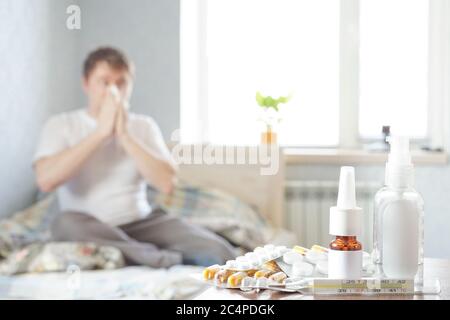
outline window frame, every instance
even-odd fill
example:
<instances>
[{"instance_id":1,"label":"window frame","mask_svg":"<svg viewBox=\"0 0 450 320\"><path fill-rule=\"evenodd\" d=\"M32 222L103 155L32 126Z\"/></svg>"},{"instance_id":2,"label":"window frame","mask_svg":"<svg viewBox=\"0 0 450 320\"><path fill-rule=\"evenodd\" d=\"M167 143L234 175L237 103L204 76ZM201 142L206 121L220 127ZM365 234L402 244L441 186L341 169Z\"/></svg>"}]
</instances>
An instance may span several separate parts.
<instances>
[{"instance_id":1,"label":"window frame","mask_svg":"<svg viewBox=\"0 0 450 320\"><path fill-rule=\"evenodd\" d=\"M208 132L209 119L208 114L208 65L207 42L207 0L180 0L180 116L181 138L189 133L187 140L197 143L208 143L205 138ZM427 0L429 5L428 82L428 105L427 136L423 139L415 139L410 142L414 145L421 146L425 144L432 148L450 149L450 129L448 125L450 117L450 3L445 0ZM339 141L335 148L361 148L363 145L377 140L361 137L359 131L359 30L359 17L360 0L340 0L339 59ZM194 23L187 20L184 14L187 5L191 12L195 12L196 20L194 27L196 34L186 38L186 23ZM195 80L185 67L192 67L192 62L198 65ZM186 81L195 86L194 94L196 98L192 99L192 93L183 85ZM198 107L188 111L186 107L187 97L191 97L190 103ZM185 55L188 51L191 57L196 55L196 61L188 61ZM192 112L197 120L197 126L192 123Z\"/></svg>"}]
</instances>

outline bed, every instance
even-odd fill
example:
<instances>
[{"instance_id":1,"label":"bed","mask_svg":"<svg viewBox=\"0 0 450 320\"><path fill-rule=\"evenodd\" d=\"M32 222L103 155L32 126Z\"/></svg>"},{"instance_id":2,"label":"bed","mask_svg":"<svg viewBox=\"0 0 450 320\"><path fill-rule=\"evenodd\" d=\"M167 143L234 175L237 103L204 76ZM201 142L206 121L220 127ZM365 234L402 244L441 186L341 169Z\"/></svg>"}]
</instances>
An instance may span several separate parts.
<instances>
[{"instance_id":1,"label":"bed","mask_svg":"<svg viewBox=\"0 0 450 320\"><path fill-rule=\"evenodd\" d=\"M190 274L202 271L202 267L178 265L168 269L156 269L144 266L122 266L118 264L105 268L104 262L101 269L92 266L100 263L91 259L85 267L64 260L65 268L56 272L45 270L35 263L34 269L24 269L19 272L4 272L0 277L0 298L5 299L191 299L205 289L205 285L192 278ZM260 175L260 165L222 165L218 164L210 165L184 164L180 165L179 180L192 186L206 190L218 190L241 200L260 214L263 220L270 226L271 231L263 241L276 244L293 245L297 242L295 236L282 228L283 222L283 189L284 173L282 168L274 175ZM48 265L55 256L55 250L49 248L46 256L39 247L39 260L41 264ZM20 257L22 251L13 251L14 255L10 254L9 259L13 266ZM22 218L20 227L25 226L31 228L26 219L29 213L25 212ZM41 206L50 206L45 201ZM235 234L243 235L241 230Z\"/></svg>"}]
</instances>

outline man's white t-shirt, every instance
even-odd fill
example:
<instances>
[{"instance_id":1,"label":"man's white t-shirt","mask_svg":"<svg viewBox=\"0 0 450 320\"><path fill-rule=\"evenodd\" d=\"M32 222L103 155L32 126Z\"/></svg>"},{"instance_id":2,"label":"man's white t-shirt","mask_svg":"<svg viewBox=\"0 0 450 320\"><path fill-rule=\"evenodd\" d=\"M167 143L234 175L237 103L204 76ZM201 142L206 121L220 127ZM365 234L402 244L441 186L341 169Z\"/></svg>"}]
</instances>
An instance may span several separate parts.
<instances>
[{"instance_id":1,"label":"man's white t-shirt","mask_svg":"<svg viewBox=\"0 0 450 320\"><path fill-rule=\"evenodd\" d=\"M60 210L82 212L90 214L109 225L117 226L141 219L148 215L152 211L147 199L146 182L139 172L134 161L126 152L115 138L111 137L107 140L89 157L76 174L57 189L57 194ZM32 163L46 156L50 156L77 144L95 130L97 123L95 119L88 114L87 109L79 109L52 116L44 125ZM151 117L130 113L128 117L128 127L129 133L145 146L162 157L171 161L171 155L165 144L158 126Z\"/></svg>"}]
</instances>

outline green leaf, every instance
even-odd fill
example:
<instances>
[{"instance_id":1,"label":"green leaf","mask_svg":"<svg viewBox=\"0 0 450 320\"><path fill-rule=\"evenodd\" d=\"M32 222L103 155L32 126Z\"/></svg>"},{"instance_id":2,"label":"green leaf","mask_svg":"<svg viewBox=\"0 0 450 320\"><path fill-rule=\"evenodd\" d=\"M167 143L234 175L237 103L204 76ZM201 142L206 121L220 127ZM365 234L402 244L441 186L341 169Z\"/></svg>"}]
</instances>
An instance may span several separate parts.
<instances>
[{"instance_id":1,"label":"green leaf","mask_svg":"<svg viewBox=\"0 0 450 320\"><path fill-rule=\"evenodd\" d=\"M288 97L281 97L277 100L281 103L287 103L289 101Z\"/></svg>"},{"instance_id":2,"label":"green leaf","mask_svg":"<svg viewBox=\"0 0 450 320\"><path fill-rule=\"evenodd\" d=\"M264 101L264 105L268 107L273 107L275 104L275 100L270 96L266 96L268 97L265 97Z\"/></svg>"},{"instance_id":3,"label":"green leaf","mask_svg":"<svg viewBox=\"0 0 450 320\"><path fill-rule=\"evenodd\" d=\"M264 98L259 91L256 94L256 99L257 103L261 106L264 106Z\"/></svg>"},{"instance_id":4,"label":"green leaf","mask_svg":"<svg viewBox=\"0 0 450 320\"><path fill-rule=\"evenodd\" d=\"M281 96L277 99L272 98L274 97L268 96L263 96L259 91L257 92L256 93L256 100L258 104L262 107L267 108L272 108L277 111L279 111L279 109L278 105L281 103L286 103L291 99L292 95L291 93L289 96Z\"/></svg>"}]
</instances>

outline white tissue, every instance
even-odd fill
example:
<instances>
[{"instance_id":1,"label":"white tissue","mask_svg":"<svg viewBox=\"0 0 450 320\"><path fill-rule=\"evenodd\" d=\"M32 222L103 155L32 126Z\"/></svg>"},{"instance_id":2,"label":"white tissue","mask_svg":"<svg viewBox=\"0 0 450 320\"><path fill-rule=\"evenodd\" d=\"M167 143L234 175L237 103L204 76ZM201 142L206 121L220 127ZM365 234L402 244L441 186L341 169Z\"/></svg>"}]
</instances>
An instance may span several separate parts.
<instances>
[{"instance_id":1,"label":"white tissue","mask_svg":"<svg viewBox=\"0 0 450 320\"><path fill-rule=\"evenodd\" d=\"M116 85L111 85L109 88L110 93L113 95L116 100L120 100L120 94L119 90Z\"/></svg>"}]
</instances>

